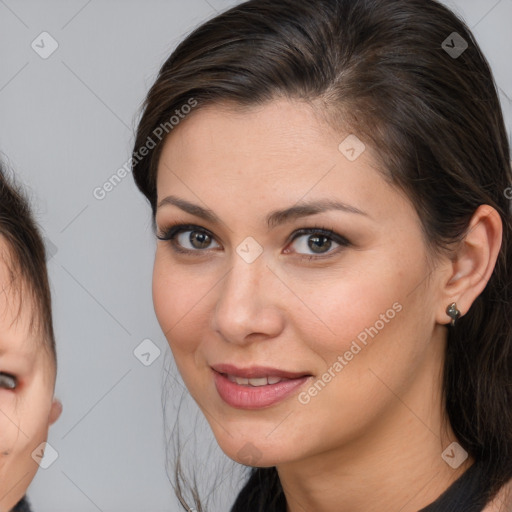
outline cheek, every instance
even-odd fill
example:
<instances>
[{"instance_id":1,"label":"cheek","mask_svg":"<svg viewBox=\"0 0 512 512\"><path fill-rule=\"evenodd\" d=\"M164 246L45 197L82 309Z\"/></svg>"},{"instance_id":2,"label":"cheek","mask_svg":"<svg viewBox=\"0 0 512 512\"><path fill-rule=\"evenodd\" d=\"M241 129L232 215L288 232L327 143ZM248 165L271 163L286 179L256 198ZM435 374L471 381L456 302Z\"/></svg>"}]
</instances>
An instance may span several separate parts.
<instances>
[{"instance_id":1,"label":"cheek","mask_svg":"<svg viewBox=\"0 0 512 512\"><path fill-rule=\"evenodd\" d=\"M9 398L9 403L1 407L4 414L0 415L0 420L1 444L5 445L10 442L15 445L17 450L27 449L32 445L37 446L37 441L42 442L41 439L46 437L48 430L48 419L51 408L51 404L53 395L48 388L45 387L42 379L31 383L31 388L17 393L12 393L13 396Z\"/></svg>"},{"instance_id":2,"label":"cheek","mask_svg":"<svg viewBox=\"0 0 512 512\"><path fill-rule=\"evenodd\" d=\"M172 268L168 262L163 261L157 254L153 274L153 302L156 315L161 328L167 340L178 370L189 392L196 400L200 400L200 390L204 385L204 373L198 374L198 367L202 363L198 360L200 356L199 346L208 328L207 315L201 313L206 306L205 290L211 288L212 284L207 285L207 277L186 275L187 273L182 270L172 273L168 268Z\"/></svg>"},{"instance_id":3,"label":"cheek","mask_svg":"<svg viewBox=\"0 0 512 512\"><path fill-rule=\"evenodd\" d=\"M0 390L0 404L3 414L0 414L0 482L5 483L11 482L13 486L21 477L28 484L32 479L38 468L37 464L32 458L31 454L39 445L47 439L48 429L48 419L51 403L51 395L44 390L41 383L34 383L33 389L27 391L23 397L11 392ZM24 491L22 486L16 489L20 492L20 498Z\"/></svg>"},{"instance_id":4,"label":"cheek","mask_svg":"<svg viewBox=\"0 0 512 512\"><path fill-rule=\"evenodd\" d=\"M6 454L11 452L14 443L18 435L19 431L17 427L17 422L15 417L16 397L14 392L0 389L0 407L1 411L0 416L0 452L1 460L3 460Z\"/></svg>"},{"instance_id":5,"label":"cheek","mask_svg":"<svg viewBox=\"0 0 512 512\"><path fill-rule=\"evenodd\" d=\"M433 309L429 299L428 288L419 285L428 273L426 265L419 258L402 267L380 264L374 267L367 265L364 271L347 273L337 282L336 287L319 287L319 291L303 290L311 304L320 304L319 313L325 324L315 336L311 331L308 344L313 351L321 355L325 365L320 376L326 391L306 393L301 403L311 403L309 410L316 409L318 419L328 409L328 403L343 403L344 408L335 414L346 420L349 416L355 421L358 417L361 425L394 397L389 389L401 392L416 375L429 341L431 330L429 310ZM319 389L324 389L320 382Z\"/></svg>"},{"instance_id":6,"label":"cheek","mask_svg":"<svg viewBox=\"0 0 512 512\"><path fill-rule=\"evenodd\" d=\"M0 401L2 414L0 414L0 450L9 450L13 448L17 450L23 450L28 444L32 443L41 436L44 431L49 410L49 405L47 408L46 397L42 393L20 396L19 392L11 392L1 391L0 395L11 394L9 397L1 396Z\"/></svg>"},{"instance_id":7,"label":"cheek","mask_svg":"<svg viewBox=\"0 0 512 512\"><path fill-rule=\"evenodd\" d=\"M288 311L295 324L300 326L304 341L316 352L324 352L325 358L335 358L350 349L352 341L356 340L363 346L387 331L394 329L402 321L406 298L416 281L414 276L421 273L418 263L414 263L416 268L410 267L411 272L406 275L393 263L394 259L385 255L377 261L371 259L371 255L357 254L353 259L358 261L349 262L347 257L345 266L333 272L317 272L315 276L288 276L288 281L296 296L290 296Z\"/></svg>"},{"instance_id":8,"label":"cheek","mask_svg":"<svg viewBox=\"0 0 512 512\"><path fill-rule=\"evenodd\" d=\"M399 255L387 254L372 263L361 254L359 263L339 272L336 276L326 276L315 283L297 279L294 291L306 298L305 302L318 318L304 308L294 314L309 349L323 359L316 374L322 381L316 388L323 389L324 382L326 389L317 400L317 389L303 395L303 403L316 402L308 410L317 408L314 416L321 417L328 409L328 403L343 402L345 412L336 413L346 420L345 411L350 411L348 417L360 416L361 423L372 414L370 404L374 404L374 413L393 396L379 378L384 380L391 389L399 390L404 389L414 376L421 361L430 334L428 292L425 287L418 286L428 274L428 266L420 257L410 258L401 265L396 265Z\"/></svg>"},{"instance_id":9,"label":"cheek","mask_svg":"<svg viewBox=\"0 0 512 512\"><path fill-rule=\"evenodd\" d=\"M157 249L153 273L153 302L156 315L161 328L179 365L180 354L194 352L199 342L199 336L196 336L202 324L200 320L200 313L203 305L201 301L210 287L206 275L196 275L192 272L180 269L173 272L171 264L165 256L165 250Z\"/></svg>"}]
</instances>

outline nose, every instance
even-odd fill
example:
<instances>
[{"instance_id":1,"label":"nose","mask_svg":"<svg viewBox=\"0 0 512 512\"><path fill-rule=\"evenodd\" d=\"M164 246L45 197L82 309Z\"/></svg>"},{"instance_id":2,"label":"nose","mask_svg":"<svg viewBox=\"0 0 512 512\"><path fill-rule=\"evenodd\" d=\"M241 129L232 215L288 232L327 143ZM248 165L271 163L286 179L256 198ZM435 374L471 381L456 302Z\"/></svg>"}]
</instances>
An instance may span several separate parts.
<instances>
[{"instance_id":1,"label":"nose","mask_svg":"<svg viewBox=\"0 0 512 512\"><path fill-rule=\"evenodd\" d=\"M218 332L223 339L231 343L240 345L249 344L257 340L263 340L276 337L283 331L285 320L285 312L278 298L283 295L283 286L267 265L263 255L250 264L235 254L233 265L219 286L219 295L212 319L214 331Z\"/></svg>"}]
</instances>

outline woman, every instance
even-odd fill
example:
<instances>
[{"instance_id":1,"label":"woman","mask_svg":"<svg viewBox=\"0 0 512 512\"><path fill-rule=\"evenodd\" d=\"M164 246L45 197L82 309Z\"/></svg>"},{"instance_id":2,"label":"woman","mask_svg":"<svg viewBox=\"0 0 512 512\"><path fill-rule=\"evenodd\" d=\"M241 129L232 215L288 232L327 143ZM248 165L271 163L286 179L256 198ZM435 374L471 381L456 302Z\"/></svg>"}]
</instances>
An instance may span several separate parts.
<instances>
[{"instance_id":1,"label":"woman","mask_svg":"<svg viewBox=\"0 0 512 512\"><path fill-rule=\"evenodd\" d=\"M151 203L158 241L154 265L153 294L156 313L188 390L204 414L221 449L233 460L254 467L231 511L485 511L510 510L506 485L512 477L512 393L511 212L505 193L512 182L509 147L492 73L469 29L447 9L433 0L250 0L205 23L186 38L164 64L146 99L133 154L133 172L137 185ZM182 496L179 466L176 488L184 508L190 507ZM194 508L204 510L196 495Z\"/></svg>"}]
</instances>

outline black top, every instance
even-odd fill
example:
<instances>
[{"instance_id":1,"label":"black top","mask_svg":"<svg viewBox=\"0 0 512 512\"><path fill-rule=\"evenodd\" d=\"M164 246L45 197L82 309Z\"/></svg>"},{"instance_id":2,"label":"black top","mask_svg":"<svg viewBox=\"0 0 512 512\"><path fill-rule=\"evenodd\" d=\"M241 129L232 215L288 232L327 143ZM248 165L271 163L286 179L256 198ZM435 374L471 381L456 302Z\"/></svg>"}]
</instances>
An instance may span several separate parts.
<instances>
[{"instance_id":1,"label":"black top","mask_svg":"<svg viewBox=\"0 0 512 512\"><path fill-rule=\"evenodd\" d=\"M465 512L480 512L486 507L486 499L489 483L483 476L483 471L480 465L474 464L462 475L437 499L432 503L418 512L458 512L462 510Z\"/></svg>"}]
</instances>

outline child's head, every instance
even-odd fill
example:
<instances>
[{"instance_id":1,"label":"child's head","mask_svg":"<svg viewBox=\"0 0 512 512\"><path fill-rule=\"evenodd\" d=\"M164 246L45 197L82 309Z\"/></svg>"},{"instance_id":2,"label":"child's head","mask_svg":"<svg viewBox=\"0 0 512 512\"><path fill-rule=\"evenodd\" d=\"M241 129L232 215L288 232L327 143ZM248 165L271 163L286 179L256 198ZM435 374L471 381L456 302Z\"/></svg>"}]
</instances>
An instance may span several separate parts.
<instances>
[{"instance_id":1,"label":"child's head","mask_svg":"<svg viewBox=\"0 0 512 512\"><path fill-rule=\"evenodd\" d=\"M10 511L24 495L38 468L37 462L32 457L32 452L47 439L48 427L60 416L61 404L53 398L56 373L56 356L51 311L51 300L43 242L26 200L9 182L0 166L0 512Z\"/></svg>"}]
</instances>

